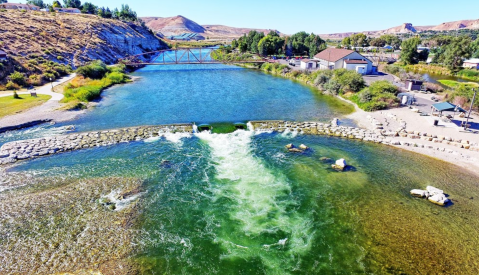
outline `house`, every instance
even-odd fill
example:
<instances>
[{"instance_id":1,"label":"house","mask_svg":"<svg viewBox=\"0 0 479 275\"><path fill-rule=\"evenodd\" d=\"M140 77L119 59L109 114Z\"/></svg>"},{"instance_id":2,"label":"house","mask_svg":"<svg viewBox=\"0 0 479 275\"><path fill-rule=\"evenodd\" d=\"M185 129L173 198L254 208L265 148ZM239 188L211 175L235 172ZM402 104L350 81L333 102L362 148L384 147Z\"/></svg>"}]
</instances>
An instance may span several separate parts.
<instances>
[{"instance_id":1,"label":"house","mask_svg":"<svg viewBox=\"0 0 479 275\"><path fill-rule=\"evenodd\" d=\"M315 55L314 59L318 61L320 69L337 69L344 68L349 70L353 70L361 74L369 74L373 72L373 62L355 51L344 49L329 48Z\"/></svg>"},{"instance_id":2,"label":"house","mask_svg":"<svg viewBox=\"0 0 479 275\"><path fill-rule=\"evenodd\" d=\"M0 51L0 61L7 60L8 57L7 53L1 50Z\"/></svg>"},{"instance_id":3,"label":"house","mask_svg":"<svg viewBox=\"0 0 479 275\"><path fill-rule=\"evenodd\" d=\"M78 14L82 12L79 9L75 8L54 8L55 12L64 13L73 13Z\"/></svg>"},{"instance_id":4,"label":"house","mask_svg":"<svg viewBox=\"0 0 479 275\"><path fill-rule=\"evenodd\" d=\"M40 11L40 7L33 5L29 4L13 3L0 3L0 9L8 9L23 10Z\"/></svg>"},{"instance_id":5,"label":"house","mask_svg":"<svg viewBox=\"0 0 479 275\"><path fill-rule=\"evenodd\" d=\"M181 40L186 41L195 40L197 41L201 40L205 40L205 37L197 33L182 33L184 34L173 36L172 36L167 37L171 40Z\"/></svg>"},{"instance_id":6,"label":"house","mask_svg":"<svg viewBox=\"0 0 479 275\"><path fill-rule=\"evenodd\" d=\"M463 67L466 68L468 68L479 69L479 59L476 58L476 59L465 60L463 63Z\"/></svg>"},{"instance_id":7,"label":"house","mask_svg":"<svg viewBox=\"0 0 479 275\"><path fill-rule=\"evenodd\" d=\"M301 69L306 70L312 70L317 68L317 65L318 61L313 59L314 60L308 59L302 59L300 63L300 65Z\"/></svg>"}]
</instances>

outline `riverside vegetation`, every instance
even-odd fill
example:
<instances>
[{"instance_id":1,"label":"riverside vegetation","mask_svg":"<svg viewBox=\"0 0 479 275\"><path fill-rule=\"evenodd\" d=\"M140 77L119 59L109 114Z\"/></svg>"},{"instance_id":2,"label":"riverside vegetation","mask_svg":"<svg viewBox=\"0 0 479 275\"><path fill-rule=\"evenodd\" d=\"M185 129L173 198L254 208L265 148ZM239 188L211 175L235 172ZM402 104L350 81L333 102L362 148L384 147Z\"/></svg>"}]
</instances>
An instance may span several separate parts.
<instances>
[{"instance_id":1,"label":"riverside vegetation","mask_svg":"<svg viewBox=\"0 0 479 275\"><path fill-rule=\"evenodd\" d=\"M84 104L98 98L103 90L113 85L130 82L130 78L125 73L126 68L124 64L107 67L102 61L98 60L80 67L76 70L78 76L73 79L64 87L63 92L64 96L63 103L68 103L66 109L85 108Z\"/></svg>"},{"instance_id":2,"label":"riverside vegetation","mask_svg":"<svg viewBox=\"0 0 479 275\"><path fill-rule=\"evenodd\" d=\"M398 100L396 96L399 91L396 86L386 81L379 81L372 83L370 87L367 87L362 75L354 71L344 69L328 70L320 70L312 72L304 71L296 71L292 70L286 65L281 65L277 63L266 63L261 66L261 70L268 73L292 79L313 87L327 94L338 96L351 100L358 105L358 107L366 111L375 111L397 106Z\"/></svg>"}]
</instances>

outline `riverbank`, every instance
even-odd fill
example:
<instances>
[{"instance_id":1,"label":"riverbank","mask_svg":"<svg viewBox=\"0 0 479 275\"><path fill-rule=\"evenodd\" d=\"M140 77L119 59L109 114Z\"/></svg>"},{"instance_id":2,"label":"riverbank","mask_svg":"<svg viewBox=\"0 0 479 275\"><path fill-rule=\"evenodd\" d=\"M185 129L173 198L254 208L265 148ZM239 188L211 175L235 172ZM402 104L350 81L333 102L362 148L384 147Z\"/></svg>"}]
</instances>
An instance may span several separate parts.
<instances>
[{"instance_id":1,"label":"riverbank","mask_svg":"<svg viewBox=\"0 0 479 275\"><path fill-rule=\"evenodd\" d=\"M453 164L457 165L479 176L479 152L475 149L479 144L479 132L460 132L458 127L450 123L442 126L433 126L433 117L420 117L418 112L413 112L409 109L405 107L369 112L362 110L353 102L335 94L335 97L353 106L354 110L350 114L345 116L346 119L351 119L361 128L378 133L382 135L380 130L386 130L386 132L398 132L397 136L394 136L394 141L388 142L389 145L438 159ZM319 92L324 93L316 87L308 77L304 77L300 72L288 73L278 73L264 70L260 68L262 72L296 81L315 89ZM422 97L423 105L435 103L426 95L421 94L415 96ZM425 138L423 139L425 144L419 144L413 140L420 139L423 134ZM479 121L479 117L474 116L473 121ZM401 128L404 133L402 137L399 132ZM425 112L429 111L428 107L423 109ZM378 129L377 123L383 124ZM467 143L465 147L462 142ZM401 127L405 124L405 128ZM470 150L471 146L474 150Z\"/></svg>"},{"instance_id":2,"label":"riverbank","mask_svg":"<svg viewBox=\"0 0 479 275\"><path fill-rule=\"evenodd\" d=\"M41 105L13 115L6 116L0 119L0 128L9 128L24 125L31 125L32 122L39 121L46 121L61 122L70 120L83 113L85 111L73 111L59 110L63 106L60 102L63 98L63 94L56 93L51 91L53 87L57 86L69 81L77 75L73 74L62 78L54 82L35 89L35 93L52 96L49 100ZM1 96L12 96L12 92L1 93ZM21 92L20 95L29 94L29 92Z\"/></svg>"}]
</instances>

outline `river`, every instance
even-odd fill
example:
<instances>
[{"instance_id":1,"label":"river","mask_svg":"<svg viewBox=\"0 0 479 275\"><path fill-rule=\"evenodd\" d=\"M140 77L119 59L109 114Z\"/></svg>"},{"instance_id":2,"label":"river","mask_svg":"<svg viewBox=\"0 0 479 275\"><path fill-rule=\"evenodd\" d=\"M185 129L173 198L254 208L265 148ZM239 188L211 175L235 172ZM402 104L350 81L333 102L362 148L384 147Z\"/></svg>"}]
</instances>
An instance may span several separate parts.
<instances>
[{"instance_id":1,"label":"river","mask_svg":"<svg viewBox=\"0 0 479 275\"><path fill-rule=\"evenodd\" d=\"M169 134L165 137L107 147L89 149L21 162L10 168L0 181L1 236L0 247L0 273L19 273L32 270L40 274L84 270L98 270L103 272L153 274L431 274L477 274L479 266L475 259L479 256L477 177L447 163L391 147L331 137L305 136L292 132L280 134L239 130L232 133ZM300 84L251 70L221 65L147 67L134 73L138 81L106 90L96 108L71 123L80 131L148 124L188 122L206 123L246 121L256 119L329 120L334 117L341 117L351 111L343 102L322 95ZM428 186L444 188L454 203L448 207L440 207L409 195L409 190ZM61 124L2 134L2 141L61 133ZM347 172L339 172L331 168L331 162L344 157L350 166ZM283 148L288 143L309 145L310 149L303 153L291 153Z\"/></svg>"}]
</instances>

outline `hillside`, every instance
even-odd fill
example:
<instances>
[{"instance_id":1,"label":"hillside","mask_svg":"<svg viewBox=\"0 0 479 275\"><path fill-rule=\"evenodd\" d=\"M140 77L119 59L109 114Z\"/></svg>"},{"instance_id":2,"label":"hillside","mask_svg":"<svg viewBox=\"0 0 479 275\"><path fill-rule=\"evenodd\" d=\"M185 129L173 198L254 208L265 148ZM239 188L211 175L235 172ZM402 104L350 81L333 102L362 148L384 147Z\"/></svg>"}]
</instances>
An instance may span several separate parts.
<instances>
[{"instance_id":1,"label":"hillside","mask_svg":"<svg viewBox=\"0 0 479 275\"><path fill-rule=\"evenodd\" d=\"M360 32L368 35L366 36L376 37L380 36L384 34L397 34L412 33L416 33L424 31L450 31L462 29L479 29L479 19L475 20L463 20L450 22L446 22L438 25L426 26L414 26L410 23L405 23L399 26L390 28L385 30L373 31L366 31ZM359 33L357 32L347 32L345 33L339 33L325 34L319 35L326 39L340 39Z\"/></svg>"},{"instance_id":2,"label":"hillside","mask_svg":"<svg viewBox=\"0 0 479 275\"><path fill-rule=\"evenodd\" d=\"M139 24L134 23L102 18L92 15L58 14L46 12L31 12L23 13L19 11L8 10L0 13L0 49L8 53L10 58L9 62L0 67L0 83L6 83L6 78L14 69L28 75L36 74L43 78L46 73L58 75L54 67L59 67L59 64L72 66L73 68L92 60L100 59L109 64L115 63L119 58L134 54L138 54L166 47L164 43Z\"/></svg>"},{"instance_id":3,"label":"hillside","mask_svg":"<svg viewBox=\"0 0 479 275\"><path fill-rule=\"evenodd\" d=\"M262 29L240 28L218 25L201 25L191 20L180 15L173 17L146 17L140 18L145 22L146 26L153 30L156 33L160 33L166 36L182 34L183 33L199 33L206 37L213 39L228 39L237 38L253 30L267 34L272 30L268 29Z\"/></svg>"}]
</instances>

